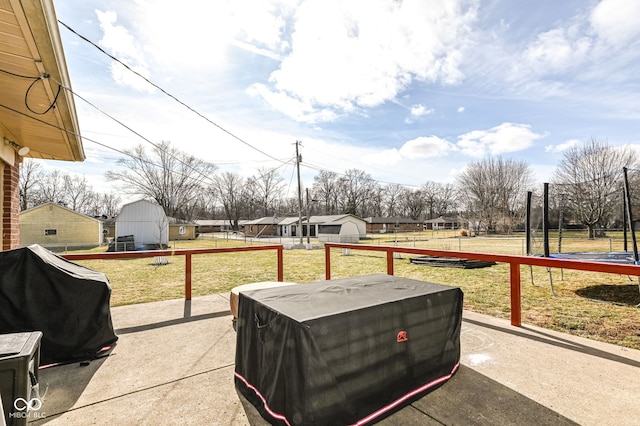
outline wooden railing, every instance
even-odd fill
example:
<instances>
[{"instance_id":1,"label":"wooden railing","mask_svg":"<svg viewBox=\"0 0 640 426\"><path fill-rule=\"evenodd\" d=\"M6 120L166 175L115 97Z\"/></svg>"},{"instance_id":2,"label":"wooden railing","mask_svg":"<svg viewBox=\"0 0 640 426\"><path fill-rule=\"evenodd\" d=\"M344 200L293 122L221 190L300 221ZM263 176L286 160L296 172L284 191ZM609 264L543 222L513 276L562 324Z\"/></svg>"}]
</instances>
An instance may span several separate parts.
<instances>
[{"instance_id":1,"label":"wooden railing","mask_svg":"<svg viewBox=\"0 0 640 426\"><path fill-rule=\"evenodd\" d=\"M392 246L378 246L355 244L325 243L325 276L326 280L331 280L331 255L332 249L345 249L383 252L386 254L387 274L394 275L394 253L401 253L486 261L510 264L510 292L511 324L515 326L521 326L521 289L520 266L525 265L578 270L634 276L640 276L640 266L629 264L622 264L529 256L510 255L455 251L412 248ZM227 248L187 249L142 251L71 254L61 255L66 259L74 261L79 260L148 258L162 256L185 256L185 300L191 300L192 294L192 256L196 255L271 250L275 250L277 254L277 281L284 281L283 254L283 245L264 245Z\"/></svg>"},{"instance_id":2,"label":"wooden railing","mask_svg":"<svg viewBox=\"0 0 640 426\"><path fill-rule=\"evenodd\" d=\"M511 324L515 326L521 326L521 289L520 266L525 265L578 270L636 276L640 276L640 266L629 264L619 264L600 262L539 257L480 253L398 247L394 246L378 246L338 243L325 243L325 275L327 280L331 280L331 249L339 249L374 251L386 253L387 267L387 274L394 275L394 253L402 253L487 261L510 264L510 270Z\"/></svg>"},{"instance_id":3,"label":"wooden railing","mask_svg":"<svg viewBox=\"0 0 640 426\"><path fill-rule=\"evenodd\" d=\"M277 281L283 281L283 245L265 245L263 246L252 246L228 248L186 249L163 250L141 251L117 252L73 254L66 254L61 256L72 261L78 260L117 259L147 258L165 256L185 256L185 300L191 300L192 296L192 256L199 255L221 253L228 253L269 250L276 250L277 254Z\"/></svg>"}]
</instances>

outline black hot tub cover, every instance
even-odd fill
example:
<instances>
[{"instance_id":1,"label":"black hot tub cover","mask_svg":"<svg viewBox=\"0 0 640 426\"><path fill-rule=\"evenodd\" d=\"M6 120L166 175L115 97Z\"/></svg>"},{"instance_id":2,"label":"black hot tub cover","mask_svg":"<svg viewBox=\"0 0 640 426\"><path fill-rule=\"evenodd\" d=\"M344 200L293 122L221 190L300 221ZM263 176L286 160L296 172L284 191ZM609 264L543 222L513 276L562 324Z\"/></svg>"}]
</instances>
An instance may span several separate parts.
<instances>
[{"instance_id":1,"label":"black hot tub cover","mask_svg":"<svg viewBox=\"0 0 640 426\"><path fill-rule=\"evenodd\" d=\"M41 331L43 335L41 342L41 364L46 364L91 359L117 340L112 323L110 311L111 288L106 275L69 261L36 244L22 248L0 252L0 333L8 333L34 331Z\"/></svg>"}]
</instances>

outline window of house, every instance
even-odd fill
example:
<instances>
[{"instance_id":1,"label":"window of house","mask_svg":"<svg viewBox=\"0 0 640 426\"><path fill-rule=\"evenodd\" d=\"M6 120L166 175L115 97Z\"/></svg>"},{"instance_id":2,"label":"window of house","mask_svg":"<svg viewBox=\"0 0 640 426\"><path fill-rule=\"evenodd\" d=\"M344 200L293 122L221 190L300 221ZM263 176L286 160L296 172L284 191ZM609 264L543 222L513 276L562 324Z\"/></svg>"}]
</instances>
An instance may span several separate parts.
<instances>
[{"instance_id":1,"label":"window of house","mask_svg":"<svg viewBox=\"0 0 640 426\"><path fill-rule=\"evenodd\" d=\"M47 236L52 236L57 235L57 229L45 229L44 231L44 235Z\"/></svg>"},{"instance_id":2,"label":"window of house","mask_svg":"<svg viewBox=\"0 0 640 426\"><path fill-rule=\"evenodd\" d=\"M179 234L181 235L185 235L186 233L186 227L184 226L180 226L179 229Z\"/></svg>"},{"instance_id":3,"label":"window of house","mask_svg":"<svg viewBox=\"0 0 640 426\"><path fill-rule=\"evenodd\" d=\"M333 225L319 225L318 233L323 234L332 234L336 235L340 234L341 224L337 224Z\"/></svg>"}]
</instances>

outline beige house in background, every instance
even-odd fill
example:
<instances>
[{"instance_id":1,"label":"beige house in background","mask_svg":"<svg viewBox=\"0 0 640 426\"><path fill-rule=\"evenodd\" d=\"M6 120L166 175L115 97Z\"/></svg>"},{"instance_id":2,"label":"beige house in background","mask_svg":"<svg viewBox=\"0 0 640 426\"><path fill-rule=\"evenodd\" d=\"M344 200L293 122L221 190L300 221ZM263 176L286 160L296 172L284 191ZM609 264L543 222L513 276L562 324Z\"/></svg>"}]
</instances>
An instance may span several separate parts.
<instances>
[{"instance_id":1,"label":"beige house in background","mask_svg":"<svg viewBox=\"0 0 640 426\"><path fill-rule=\"evenodd\" d=\"M195 223L182 220L171 217L168 217L169 223L169 241L182 240L193 240L197 238L196 228L197 226Z\"/></svg>"},{"instance_id":2,"label":"beige house in background","mask_svg":"<svg viewBox=\"0 0 640 426\"><path fill-rule=\"evenodd\" d=\"M50 249L72 247L76 248L87 247L96 247L103 243L103 222L97 219L79 213L54 203L47 203L21 212L19 221L20 227L20 246L27 246L33 244L37 244Z\"/></svg>"}]
</instances>

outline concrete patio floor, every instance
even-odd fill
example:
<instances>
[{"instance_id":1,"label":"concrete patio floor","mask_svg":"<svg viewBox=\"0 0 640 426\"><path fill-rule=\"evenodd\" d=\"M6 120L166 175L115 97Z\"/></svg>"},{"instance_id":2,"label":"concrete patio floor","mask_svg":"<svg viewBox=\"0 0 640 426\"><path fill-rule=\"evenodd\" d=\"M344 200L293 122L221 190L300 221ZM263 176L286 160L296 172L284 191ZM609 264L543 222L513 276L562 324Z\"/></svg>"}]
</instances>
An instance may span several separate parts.
<instances>
[{"instance_id":1,"label":"concrete patio floor","mask_svg":"<svg viewBox=\"0 0 640 426\"><path fill-rule=\"evenodd\" d=\"M68 425L266 425L252 406L238 396L233 381L236 334L232 329L228 293L195 298L190 302L176 300L112 308L112 315L119 341L109 356L84 365L77 363L40 370L41 393L45 394L43 407L38 411L41 418L33 420L29 424ZM506 321L466 311L463 316L461 367L452 379L436 390L381 421L380 425L560 425L564 424L601 425L637 425L640 421L640 352L530 326L513 327Z\"/></svg>"}]
</instances>

